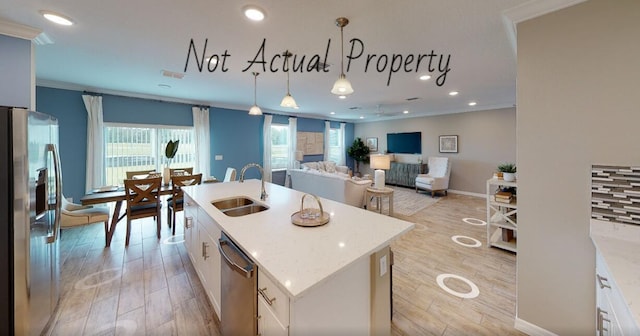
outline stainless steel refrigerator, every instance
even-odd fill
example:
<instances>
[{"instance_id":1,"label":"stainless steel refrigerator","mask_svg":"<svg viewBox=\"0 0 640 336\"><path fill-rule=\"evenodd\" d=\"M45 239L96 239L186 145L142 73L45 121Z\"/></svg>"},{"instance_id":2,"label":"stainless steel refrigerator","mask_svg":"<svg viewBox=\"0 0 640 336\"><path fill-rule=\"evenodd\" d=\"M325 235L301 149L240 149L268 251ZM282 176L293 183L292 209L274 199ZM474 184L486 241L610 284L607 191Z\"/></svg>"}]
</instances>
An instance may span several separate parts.
<instances>
[{"instance_id":1,"label":"stainless steel refrigerator","mask_svg":"<svg viewBox=\"0 0 640 336\"><path fill-rule=\"evenodd\" d=\"M58 151L58 127L57 120L51 116L18 108L0 107L0 291L0 335L39 335L49 328L59 300L59 233L61 194L61 175Z\"/></svg>"}]
</instances>

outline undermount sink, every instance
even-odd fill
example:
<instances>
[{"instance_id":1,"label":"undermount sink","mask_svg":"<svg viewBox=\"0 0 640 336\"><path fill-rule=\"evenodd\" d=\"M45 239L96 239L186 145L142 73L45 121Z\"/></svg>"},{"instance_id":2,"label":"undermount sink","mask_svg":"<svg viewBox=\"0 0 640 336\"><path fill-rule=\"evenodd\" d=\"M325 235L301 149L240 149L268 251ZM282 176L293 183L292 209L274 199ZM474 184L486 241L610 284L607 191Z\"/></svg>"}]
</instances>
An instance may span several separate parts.
<instances>
[{"instance_id":1,"label":"undermount sink","mask_svg":"<svg viewBox=\"0 0 640 336\"><path fill-rule=\"evenodd\" d=\"M268 209L268 207L257 203L253 200L245 197L239 196L241 197L234 197L213 201L211 204L228 216L237 217L259 212L263 211Z\"/></svg>"},{"instance_id":2,"label":"undermount sink","mask_svg":"<svg viewBox=\"0 0 640 336\"><path fill-rule=\"evenodd\" d=\"M246 215L263 211L269 209L265 206L261 205L249 205L245 206L235 208L231 208L222 212L228 216L235 217L242 216Z\"/></svg>"},{"instance_id":3,"label":"undermount sink","mask_svg":"<svg viewBox=\"0 0 640 336\"><path fill-rule=\"evenodd\" d=\"M251 199L244 197L235 197L214 201L213 200L212 205L222 211L243 206L254 204L255 202Z\"/></svg>"}]
</instances>

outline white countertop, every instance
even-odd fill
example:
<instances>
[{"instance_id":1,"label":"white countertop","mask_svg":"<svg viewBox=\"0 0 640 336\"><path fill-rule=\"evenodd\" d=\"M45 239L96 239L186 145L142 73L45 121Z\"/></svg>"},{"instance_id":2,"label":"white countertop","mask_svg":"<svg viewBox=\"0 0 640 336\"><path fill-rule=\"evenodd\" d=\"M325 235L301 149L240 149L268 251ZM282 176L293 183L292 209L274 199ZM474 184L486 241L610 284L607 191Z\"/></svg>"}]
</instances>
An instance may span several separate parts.
<instances>
[{"instance_id":1,"label":"white countertop","mask_svg":"<svg viewBox=\"0 0 640 336\"><path fill-rule=\"evenodd\" d=\"M620 290L635 319L637 325L640 325L640 226L617 223L591 219L591 237L602 256L603 256L609 270Z\"/></svg>"},{"instance_id":2,"label":"white countertop","mask_svg":"<svg viewBox=\"0 0 640 336\"><path fill-rule=\"evenodd\" d=\"M300 227L291 223L291 215L299 210L303 193L271 183L265 183L266 190L269 195L266 201L260 201L260 180L252 179L243 183L235 182L206 184L185 188L185 192L247 253L252 257L259 267L279 283L280 287L294 299L356 261L387 245L393 240L413 228L414 224L387 216L326 199L321 199L324 210L332 215L329 223L318 227ZM233 196L245 196L268 206L268 210L240 217L228 217L210 203L215 200L227 198ZM315 200L311 197L305 197L305 207L317 207Z\"/></svg>"}]
</instances>

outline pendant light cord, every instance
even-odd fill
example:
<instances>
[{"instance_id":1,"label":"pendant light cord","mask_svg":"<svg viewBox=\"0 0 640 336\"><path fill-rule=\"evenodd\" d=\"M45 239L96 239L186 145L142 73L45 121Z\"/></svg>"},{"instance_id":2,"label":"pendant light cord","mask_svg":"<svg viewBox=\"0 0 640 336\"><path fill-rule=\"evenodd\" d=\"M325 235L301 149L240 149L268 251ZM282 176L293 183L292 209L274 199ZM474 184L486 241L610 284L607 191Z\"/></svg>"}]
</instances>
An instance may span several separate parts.
<instances>
[{"instance_id":1,"label":"pendant light cord","mask_svg":"<svg viewBox=\"0 0 640 336\"><path fill-rule=\"evenodd\" d=\"M341 31L341 75L344 75L344 64L343 66L344 60L344 51L343 34L343 27L340 27Z\"/></svg>"}]
</instances>

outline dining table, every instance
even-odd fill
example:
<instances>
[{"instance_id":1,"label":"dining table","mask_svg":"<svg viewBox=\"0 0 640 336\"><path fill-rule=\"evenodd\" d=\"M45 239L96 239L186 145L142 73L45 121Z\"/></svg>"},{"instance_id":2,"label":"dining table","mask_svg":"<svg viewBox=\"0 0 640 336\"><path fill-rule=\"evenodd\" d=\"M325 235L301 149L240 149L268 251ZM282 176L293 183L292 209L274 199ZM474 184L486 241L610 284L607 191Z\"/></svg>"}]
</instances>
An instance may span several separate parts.
<instances>
[{"instance_id":1,"label":"dining table","mask_svg":"<svg viewBox=\"0 0 640 336\"><path fill-rule=\"evenodd\" d=\"M126 216L126 211L121 214L122 206L123 202L126 201L126 192L123 186L108 186L106 187L98 188L80 198L81 205L95 205L115 202L114 212L110 221L109 220L106 242L106 247L110 247L111 241L116 228L117 223ZM172 194L172 188L170 184L164 184L159 191L160 196ZM203 181L203 183L215 183L221 181L212 176ZM143 175L145 176L133 177L136 178L145 178L149 175Z\"/></svg>"},{"instance_id":2,"label":"dining table","mask_svg":"<svg viewBox=\"0 0 640 336\"><path fill-rule=\"evenodd\" d=\"M109 247L118 222L126 216L126 211L121 214L122 205L125 200L126 202L126 192L124 187L115 187L112 189L105 189L108 191L102 191L101 189L97 189L92 192L87 194L80 199L81 205L95 205L115 202L113 214L109 222L106 240L106 247ZM163 185L158 192L160 196L172 194L172 189L170 185Z\"/></svg>"}]
</instances>

